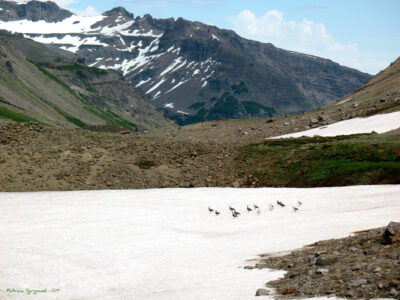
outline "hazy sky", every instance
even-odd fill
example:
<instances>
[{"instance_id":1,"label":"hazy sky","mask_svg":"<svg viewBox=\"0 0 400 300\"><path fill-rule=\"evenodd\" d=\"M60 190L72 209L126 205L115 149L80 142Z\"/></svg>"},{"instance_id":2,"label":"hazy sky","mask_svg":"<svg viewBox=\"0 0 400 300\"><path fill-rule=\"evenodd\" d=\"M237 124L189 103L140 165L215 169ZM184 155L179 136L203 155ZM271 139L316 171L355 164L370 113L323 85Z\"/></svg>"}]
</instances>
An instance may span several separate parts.
<instances>
[{"instance_id":1,"label":"hazy sky","mask_svg":"<svg viewBox=\"0 0 400 300\"><path fill-rule=\"evenodd\" d=\"M117 1L95 0L57 0L58 5L72 10L78 14L91 15L103 12L117 6L123 6L137 17L148 13L157 18L179 17L208 24L212 24L225 29L234 29L240 36L264 42L271 42L277 47L331 59L341 64L374 74L386 67L400 55L400 0L268 0L121 0Z\"/></svg>"}]
</instances>

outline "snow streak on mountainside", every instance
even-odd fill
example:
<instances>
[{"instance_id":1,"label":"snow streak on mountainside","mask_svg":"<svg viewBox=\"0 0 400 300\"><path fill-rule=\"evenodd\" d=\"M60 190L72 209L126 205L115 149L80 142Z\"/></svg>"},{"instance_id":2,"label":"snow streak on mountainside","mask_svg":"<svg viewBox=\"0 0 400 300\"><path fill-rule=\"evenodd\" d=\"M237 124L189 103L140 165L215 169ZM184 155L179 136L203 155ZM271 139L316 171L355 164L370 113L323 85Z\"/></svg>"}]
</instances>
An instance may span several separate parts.
<instances>
[{"instance_id":1,"label":"snow streak on mountainside","mask_svg":"<svg viewBox=\"0 0 400 300\"><path fill-rule=\"evenodd\" d=\"M16 32L42 43L52 44L85 57L87 65L108 69L120 70L134 86L142 88L155 106L166 109L170 117L184 123L191 123L210 119L272 116L278 113L293 113L318 107L346 94L365 83L370 76L323 59L279 49L270 44L264 44L243 39L231 31L223 30L197 22L192 22L181 19L154 19L149 15L134 18L132 14L119 7L95 17L82 17L64 14L58 18L50 16L45 3L41 3L43 7L41 20L25 18L5 18L14 10L21 9L22 5L13 5L5 1L0 4L0 29ZM173 103L174 108L167 107L168 103ZM31 2L23 7L32 6Z\"/></svg>"}]
</instances>

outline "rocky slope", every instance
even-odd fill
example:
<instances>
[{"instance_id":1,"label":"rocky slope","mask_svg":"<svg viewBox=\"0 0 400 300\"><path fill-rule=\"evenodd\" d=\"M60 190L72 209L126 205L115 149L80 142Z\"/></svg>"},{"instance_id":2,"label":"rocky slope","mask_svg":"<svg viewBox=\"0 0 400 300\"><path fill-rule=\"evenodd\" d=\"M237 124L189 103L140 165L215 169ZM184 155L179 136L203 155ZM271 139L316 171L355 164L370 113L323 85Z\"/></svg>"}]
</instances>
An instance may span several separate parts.
<instances>
[{"instance_id":1,"label":"rocky slope","mask_svg":"<svg viewBox=\"0 0 400 300\"><path fill-rule=\"evenodd\" d=\"M225 118L267 117L274 115L294 113L318 108L348 93L364 84L371 76L352 69L341 66L329 60L276 48L271 44L265 44L244 39L233 32L197 22L192 22L182 19L155 19L148 15L136 18L120 6L97 17L85 17L71 16L63 10L54 9L54 4L33 2L23 5L12 5L3 0L0 4L0 29L24 33L25 36L40 42L54 45L85 57L87 65L107 69L119 70L136 87L141 87L154 105L165 110L166 115L182 124ZM33 10L34 14L18 13L22 10L27 12Z\"/></svg>"},{"instance_id":2,"label":"rocky slope","mask_svg":"<svg viewBox=\"0 0 400 300\"><path fill-rule=\"evenodd\" d=\"M303 249L297 250L289 254L277 256L267 254L262 256L258 264L246 267L250 269L255 268L259 269L266 268L283 270L288 271L283 278L266 284L269 288L274 288L278 297L287 299L323 296L333 296L346 298L365 299L379 298L400 299L400 275L398 271L400 264L400 243L382 244L382 236L385 229L380 228L358 232L351 236L343 239L336 239L318 242Z\"/></svg>"},{"instance_id":3,"label":"rocky slope","mask_svg":"<svg viewBox=\"0 0 400 300\"><path fill-rule=\"evenodd\" d=\"M15 36L0 35L0 63L3 67L0 70L0 117L16 120L37 121L54 126L71 127L91 125L109 124L132 130L136 130L137 125L143 128L171 128L174 124L164 118L162 114L144 100L144 96L141 91L134 88L122 78L121 74L112 70L102 70L95 68L91 68L81 64L79 56L55 47L46 46L24 38Z\"/></svg>"},{"instance_id":4,"label":"rocky slope","mask_svg":"<svg viewBox=\"0 0 400 300\"><path fill-rule=\"evenodd\" d=\"M346 102L328 106L318 111L272 119L224 120L196 124L166 131L140 132L121 135L118 128L93 126L86 129L58 129L31 123L22 124L0 122L0 168L0 191L64 190L87 189L177 187L230 186L311 186L400 183L400 129L384 134L370 134L345 137L321 138L311 138L295 140L271 140L266 142L266 138L339 121L361 115L400 110L397 62L381 73L362 90L367 89L372 98L360 98L357 106ZM367 107L374 109L368 112Z\"/></svg>"}]
</instances>

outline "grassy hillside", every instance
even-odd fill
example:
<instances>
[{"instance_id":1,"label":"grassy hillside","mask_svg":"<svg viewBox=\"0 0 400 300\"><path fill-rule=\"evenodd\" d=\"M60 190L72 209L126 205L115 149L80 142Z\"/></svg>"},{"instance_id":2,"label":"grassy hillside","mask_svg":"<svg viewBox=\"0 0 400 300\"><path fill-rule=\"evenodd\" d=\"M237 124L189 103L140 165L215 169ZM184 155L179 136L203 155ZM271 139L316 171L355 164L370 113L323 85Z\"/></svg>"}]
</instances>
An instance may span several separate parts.
<instances>
[{"instance_id":1,"label":"grassy hillside","mask_svg":"<svg viewBox=\"0 0 400 300\"><path fill-rule=\"evenodd\" d=\"M304 187L327 186L338 186L364 184L400 183L400 131L382 135L373 134L346 136L269 140L259 144L249 145L241 149L237 161L237 166L246 172L243 184L257 186L279 186Z\"/></svg>"},{"instance_id":2,"label":"grassy hillside","mask_svg":"<svg viewBox=\"0 0 400 300\"><path fill-rule=\"evenodd\" d=\"M53 49L26 39L18 37L0 36L0 62L5 68L0 68L0 92L2 96L0 103L1 110L0 117L17 121L35 121L58 127L84 127L90 125L110 125L135 131L139 128L150 129L158 129L173 128L172 123L165 118L143 99L143 95L123 80L121 75L115 72L91 68L78 63L79 58L75 58L68 54L64 57L62 51Z\"/></svg>"}]
</instances>

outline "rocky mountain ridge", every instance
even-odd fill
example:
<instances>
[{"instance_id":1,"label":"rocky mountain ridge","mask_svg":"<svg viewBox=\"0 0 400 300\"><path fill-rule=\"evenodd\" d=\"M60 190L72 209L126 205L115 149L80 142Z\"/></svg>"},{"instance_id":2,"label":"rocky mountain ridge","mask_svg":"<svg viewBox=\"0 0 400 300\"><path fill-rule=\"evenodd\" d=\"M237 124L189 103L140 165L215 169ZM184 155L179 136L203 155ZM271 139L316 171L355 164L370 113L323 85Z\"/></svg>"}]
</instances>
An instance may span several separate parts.
<instances>
[{"instance_id":1,"label":"rocky mountain ridge","mask_svg":"<svg viewBox=\"0 0 400 300\"><path fill-rule=\"evenodd\" d=\"M5 10L11 10L8 14L17 15L18 6L11 9L4 0L0 4L0 29L22 33L27 37L42 43L50 44L85 57L87 66L119 70L133 86L143 89L150 102L157 107L164 110L166 115L182 124L227 118L242 118L265 117L300 112L320 107L352 91L368 81L371 76L349 68L341 66L329 60L280 49L272 45L244 39L232 31L182 19L156 19L148 15L137 17L120 6L95 17L79 17L49 8L55 4L30 2L24 7L43 7L39 21L22 13L16 18L5 17Z\"/></svg>"}]
</instances>

